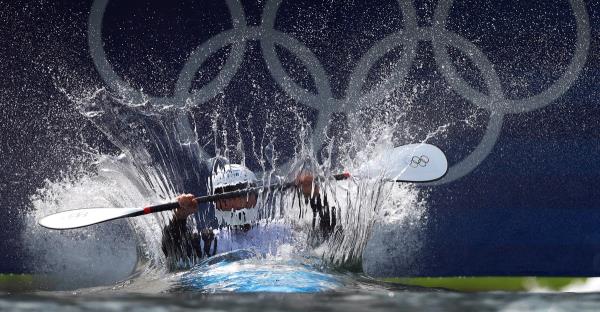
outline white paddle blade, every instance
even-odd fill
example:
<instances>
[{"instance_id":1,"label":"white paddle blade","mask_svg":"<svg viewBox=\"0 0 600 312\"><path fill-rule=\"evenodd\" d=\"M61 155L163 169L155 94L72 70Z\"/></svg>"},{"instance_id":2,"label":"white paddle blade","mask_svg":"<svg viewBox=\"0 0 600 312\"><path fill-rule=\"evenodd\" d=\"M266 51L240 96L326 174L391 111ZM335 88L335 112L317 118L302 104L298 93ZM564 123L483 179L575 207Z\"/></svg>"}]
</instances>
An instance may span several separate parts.
<instances>
[{"instance_id":1,"label":"white paddle blade","mask_svg":"<svg viewBox=\"0 0 600 312\"><path fill-rule=\"evenodd\" d=\"M51 229L61 230L78 228L116 219L131 215L143 211L143 208L89 208L87 209L78 209L61 212L44 217L38 222L42 226Z\"/></svg>"},{"instance_id":2,"label":"white paddle blade","mask_svg":"<svg viewBox=\"0 0 600 312\"><path fill-rule=\"evenodd\" d=\"M424 143L412 144L397 147L370 160L357 171L356 176L362 176L372 178L378 177L401 182L428 182L437 180L443 177L446 173L448 169L448 162L443 152L436 146Z\"/></svg>"}]
</instances>

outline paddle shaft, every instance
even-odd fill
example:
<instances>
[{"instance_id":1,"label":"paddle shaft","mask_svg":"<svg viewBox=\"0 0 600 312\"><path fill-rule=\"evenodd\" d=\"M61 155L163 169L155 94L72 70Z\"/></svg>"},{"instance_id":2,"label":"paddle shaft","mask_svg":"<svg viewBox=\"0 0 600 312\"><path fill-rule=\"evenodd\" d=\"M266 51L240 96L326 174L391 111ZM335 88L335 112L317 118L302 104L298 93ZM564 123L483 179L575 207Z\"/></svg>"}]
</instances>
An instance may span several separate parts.
<instances>
[{"instance_id":1,"label":"paddle shaft","mask_svg":"<svg viewBox=\"0 0 600 312\"><path fill-rule=\"evenodd\" d=\"M238 197L245 195L249 193L254 193L265 190L284 189L294 186L297 183L291 182L286 183L275 183L268 186L262 186L243 189L224 193L202 196L193 199L198 203L212 202L220 200ZM171 203L160 204L146 207L142 210L131 215L131 217L153 213L172 210L179 208L178 202L169 202ZM334 174L334 180L343 180L350 177L349 173Z\"/></svg>"}]
</instances>

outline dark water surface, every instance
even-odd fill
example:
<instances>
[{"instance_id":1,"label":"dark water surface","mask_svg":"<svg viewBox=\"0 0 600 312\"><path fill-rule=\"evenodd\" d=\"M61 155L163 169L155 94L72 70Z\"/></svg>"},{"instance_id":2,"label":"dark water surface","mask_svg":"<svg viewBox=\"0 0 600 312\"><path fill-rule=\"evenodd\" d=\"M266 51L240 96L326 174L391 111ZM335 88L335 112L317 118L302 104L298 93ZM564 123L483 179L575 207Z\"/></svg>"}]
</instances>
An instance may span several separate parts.
<instances>
[{"instance_id":1,"label":"dark water surface","mask_svg":"<svg viewBox=\"0 0 600 312\"><path fill-rule=\"evenodd\" d=\"M243 294L208 294L186 293L154 295L125 294L105 295L85 295L66 293L55 293L8 295L0 295L0 310L15 311L142 311L305 311L597 311L600 306L600 294L582 294L566 293L544 294L520 293L460 293L431 290L404 290L398 289L386 291L359 291L310 294L249 293Z\"/></svg>"}]
</instances>

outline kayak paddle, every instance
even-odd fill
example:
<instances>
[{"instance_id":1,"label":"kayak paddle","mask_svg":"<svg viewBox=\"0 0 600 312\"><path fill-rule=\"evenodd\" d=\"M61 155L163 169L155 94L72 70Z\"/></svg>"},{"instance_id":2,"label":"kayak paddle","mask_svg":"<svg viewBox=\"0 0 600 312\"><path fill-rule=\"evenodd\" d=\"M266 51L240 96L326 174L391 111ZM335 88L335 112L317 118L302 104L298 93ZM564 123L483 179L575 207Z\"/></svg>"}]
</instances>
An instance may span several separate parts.
<instances>
[{"instance_id":1,"label":"kayak paddle","mask_svg":"<svg viewBox=\"0 0 600 312\"><path fill-rule=\"evenodd\" d=\"M411 144L397 147L379 157L370 160L353 174L356 178L380 178L385 181L404 182L428 182L443 178L448 168L446 157L440 149L430 144L420 143L422 144ZM164 211L173 210L179 207L178 202L172 202L141 208L91 208L77 209L60 212L42 218L38 223L42 226L50 229L61 230L79 228L112 220L139 216ZM287 188L293 186L294 182L277 183L266 186L261 186L212 195L203 196L194 198L199 203L204 203L242 196L252 192L257 192L269 189ZM350 179L350 173L343 173L333 176L337 180Z\"/></svg>"}]
</instances>

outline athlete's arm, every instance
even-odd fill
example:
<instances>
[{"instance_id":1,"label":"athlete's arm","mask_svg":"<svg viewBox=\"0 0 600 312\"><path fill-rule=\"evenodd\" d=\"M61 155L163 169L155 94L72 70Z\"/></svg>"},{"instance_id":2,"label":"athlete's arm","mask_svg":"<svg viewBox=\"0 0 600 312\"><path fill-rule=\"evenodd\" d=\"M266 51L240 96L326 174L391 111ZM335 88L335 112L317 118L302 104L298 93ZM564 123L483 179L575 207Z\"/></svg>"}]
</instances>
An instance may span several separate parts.
<instances>
[{"instance_id":1,"label":"athlete's arm","mask_svg":"<svg viewBox=\"0 0 600 312\"><path fill-rule=\"evenodd\" d=\"M314 177L309 173L301 173L299 177L296 180L296 185L302 192L304 196L310 204L313 214L313 229L316 228L318 218L318 229L323 237L326 238L332 233L335 228L337 220L336 219L336 212L335 207L330 207L326 195L321 196L318 184L314 182Z\"/></svg>"},{"instance_id":2,"label":"athlete's arm","mask_svg":"<svg viewBox=\"0 0 600 312\"><path fill-rule=\"evenodd\" d=\"M180 207L175 209L173 217L167 226L163 229L161 242L163 251L168 258L173 258L180 259L186 257L190 258L194 256L202 257L202 253L200 247L200 237L196 234L192 234L187 225L187 217L198 211L198 207L197 203L194 199L194 195L190 194L185 194L178 197L176 197Z\"/></svg>"}]
</instances>

